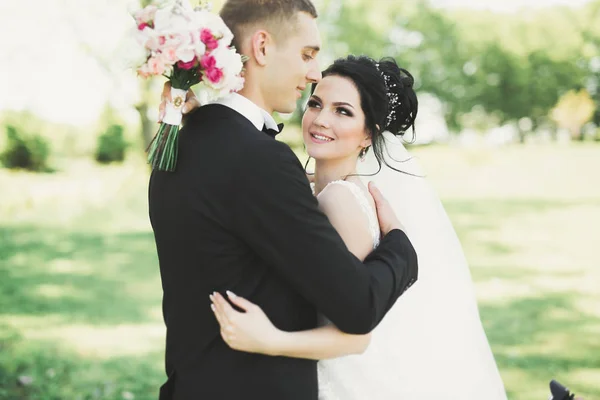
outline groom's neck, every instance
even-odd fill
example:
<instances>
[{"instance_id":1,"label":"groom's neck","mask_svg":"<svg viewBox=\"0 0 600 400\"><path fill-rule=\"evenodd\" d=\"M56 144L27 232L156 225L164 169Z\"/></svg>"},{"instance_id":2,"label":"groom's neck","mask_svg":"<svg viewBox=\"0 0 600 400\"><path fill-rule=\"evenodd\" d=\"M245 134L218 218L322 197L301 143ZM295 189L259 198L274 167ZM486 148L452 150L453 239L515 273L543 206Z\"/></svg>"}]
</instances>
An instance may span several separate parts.
<instances>
[{"instance_id":1,"label":"groom's neck","mask_svg":"<svg viewBox=\"0 0 600 400\"><path fill-rule=\"evenodd\" d=\"M259 107L264 110L270 114L273 114L273 109L267 105L267 103L264 98L263 94L256 88L251 87L253 86L248 85L238 92L241 95L245 97L251 101Z\"/></svg>"}]
</instances>

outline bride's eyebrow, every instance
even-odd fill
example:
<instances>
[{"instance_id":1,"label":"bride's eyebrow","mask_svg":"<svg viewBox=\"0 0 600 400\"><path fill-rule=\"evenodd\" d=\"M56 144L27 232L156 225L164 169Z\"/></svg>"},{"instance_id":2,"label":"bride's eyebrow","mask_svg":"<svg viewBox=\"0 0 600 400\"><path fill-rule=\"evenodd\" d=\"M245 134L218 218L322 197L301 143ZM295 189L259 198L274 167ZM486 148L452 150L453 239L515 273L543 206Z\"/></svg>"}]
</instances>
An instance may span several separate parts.
<instances>
[{"instance_id":1,"label":"bride's eyebrow","mask_svg":"<svg viewBox=\"0 0 600 400\"><path fill-rule=\"evenodd\" d=\"M351 104L346 102L335 102L334 101L333 106L337 107L342 106L348 106L354 109L356 108ZM315 100L321 103L323 103L322 99L316 95L312 94L314 95L311 95L311 99Z\"/></svg>"},{"instance_id":2,"label":"bride's eyebrow","mask_svg":"<svg viewBox=\"0 0 600 400\"><path fill-rule=\"evenodd\" d=\"M352 108L356 108L351 104L346 102L336 102L332 104L337 107L338 106L348 106Z\"/></svg>"}]
</instances>

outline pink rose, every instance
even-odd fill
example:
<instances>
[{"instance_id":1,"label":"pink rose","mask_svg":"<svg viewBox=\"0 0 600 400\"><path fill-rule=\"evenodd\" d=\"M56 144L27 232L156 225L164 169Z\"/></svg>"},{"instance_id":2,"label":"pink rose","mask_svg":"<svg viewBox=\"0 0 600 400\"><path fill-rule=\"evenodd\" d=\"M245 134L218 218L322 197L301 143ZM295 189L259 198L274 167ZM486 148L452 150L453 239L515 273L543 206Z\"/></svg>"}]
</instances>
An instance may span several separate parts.
<instances>
[{"instance_id":1,"label":"pink rose","mask_svg":"<svg viewBox=\"0 0 600 400\"><path fill-rule=\"evenodd\" d=\"M148 68L148 64L144 63L140 68L138 68L137 72L138 76L142 77L143 78L147 78L152 75L151 74Z\"/></svg>"},{"instance_id":2,"label":"pink rose","mask_svg":"<svg viewBox=\"0 0 600 400\"><path fill-rule=\"evenodd\" d=\"M209 29L204 28L201 32L200 38L201 40L205 45L209 52L210 51L216 49L218 46L218 41L217 41L212 33Z\"/></svg>"},{"instance_id":3,"label":"pink rose","mask_svg":"<svg viewBox=\"0 0 600 400\"><path fill-rule=\"evenodd\" d=\"M193 68L196 64L197 63L197 59L195 58L189 62L187 62L179 61L177 64L178 67L185 70L189 70Z\"/></svg>"},{"instance_id":4,"label":"pink rose","mask_svg":"<svg viewBox=\"0 0 600 400\"><path fill-rule=\"evenodd\" d=\"M177 52L177 48L173 47L168 47L161 49L161 54L165 63L169 64L173 64L178 61Z\"/></svg>"},{"instance_id":5,"label":"pink rose","mask_svg":"<svg viewBox=\"0 0 600 400\"><path fill-rule=\"evenodd\" d=\"M156 36L149 36L146 41L144 45L146 48L152 51L158 51L159 47L159 42Z\"/></svg>"},{"instance_id":6,"label":"pink rose","mask_svg":"<svg viewBox=\"0 0 600 400\"><path fill-rule=\"evenodd\" d=\"M154 5L150 5L136 12L135 11L134 17L138 25L142 23L146 23L151 24L155 17L157 9L159 9Z\"/></svg>"},{"instance_id":7,"label":"pink rose","mask_svg":"<svg viewBox=\"0 0 600 400\"><path fill-rule=\"evenodd\" d=\"M162 75L165 71L165 65L163 61L160 58L156 57L152 57L147 61L149 72L153 75Z\"/></svg>"},{"instance_id":8,"label":"pink rose","mask_svg":"<svg viewBox=\"0 0 600 400\"><path fill-rule=\"evenodd\" d=\"M214 56L210 55L203 55L201 59L201 67L206 70L208 70L216 68L216 60Z\"/></svg>"},{"instance_id":9,"label":"pink rose","mask_svg":"<svg viewBox=\"0 0 600 400\"><path fill-rule=\"evenodd\" d=\"M215 68L208 69L205 73L208 78L211 82L215 84L219 82L222 79L223 75L223 71L220 69L215 67Z\"/></svg>"}]
</instances>

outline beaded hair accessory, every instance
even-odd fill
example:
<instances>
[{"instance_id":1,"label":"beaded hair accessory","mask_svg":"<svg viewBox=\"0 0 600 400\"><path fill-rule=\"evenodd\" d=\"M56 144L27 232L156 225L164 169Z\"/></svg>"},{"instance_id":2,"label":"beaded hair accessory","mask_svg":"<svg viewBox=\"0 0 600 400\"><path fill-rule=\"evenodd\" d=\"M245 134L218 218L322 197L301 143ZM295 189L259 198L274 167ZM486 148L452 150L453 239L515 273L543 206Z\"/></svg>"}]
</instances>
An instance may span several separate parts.
<instances>
[{"instance_id":1,"label":"beaded hair accessory","mask_svg":"<svg viewBox=\"0 0 600 400\"><path fill-rule=\"evenodd\" d=\"M389 110L388 114L386 118L386 126L388 126L395 120L396 116L396 109L400 103L399 101L399 97L397 93L392 93L390 89L397 87L397 83L390 84L390 77L382 71L381 71L379 67L379 63L375 63L376 68L380 73L384 81L386 89L386 93L388 100L389 106Z\"/></svg>"}]
</instances>

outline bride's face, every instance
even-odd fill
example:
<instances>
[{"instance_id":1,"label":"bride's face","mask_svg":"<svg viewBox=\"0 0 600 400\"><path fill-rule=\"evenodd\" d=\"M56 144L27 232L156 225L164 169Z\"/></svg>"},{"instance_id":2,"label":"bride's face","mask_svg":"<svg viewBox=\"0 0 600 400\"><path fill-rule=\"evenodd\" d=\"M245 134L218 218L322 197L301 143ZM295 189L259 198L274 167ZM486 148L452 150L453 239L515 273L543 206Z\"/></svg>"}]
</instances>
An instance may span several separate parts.
<instances>
[{"instance_id":1,"label":"bride's face","mask_svg":"<svg viewBox=\"0 0 600 400\"><path fill-rule=\"evenodd\" d=\"M317 160L330 160L351 157L356 159L362 148L371 145L371 140L365 128L365 116L361 107L360 94L352 81L347 78L332 75L324 78L319 82L313 94L309 100L302 121L303 138L308 154Z\"/></svg>"}]
</instances>

